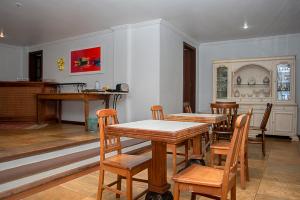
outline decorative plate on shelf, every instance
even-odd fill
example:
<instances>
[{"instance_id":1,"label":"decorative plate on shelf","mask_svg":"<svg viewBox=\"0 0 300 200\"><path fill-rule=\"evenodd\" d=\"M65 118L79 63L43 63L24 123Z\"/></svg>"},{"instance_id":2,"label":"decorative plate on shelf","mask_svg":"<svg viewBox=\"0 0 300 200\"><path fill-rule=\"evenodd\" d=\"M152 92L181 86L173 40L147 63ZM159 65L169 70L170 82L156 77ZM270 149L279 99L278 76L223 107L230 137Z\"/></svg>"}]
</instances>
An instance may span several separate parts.
<instances>
[{"instance_id":1,"label":"decorative plate on shelf","mask_svg":"<svg viewBox=\"0 0 300 200\"><path fill-rule=\"evenodd\" d=\"M263 80L264 85L265 84L269 84L270 80L268 76L266 76Z\"/></svg>"},{"instance_id":2,"label":"decorative plate on shelf","mask_svg":"<svg viewBox=\"0 0 300 200\"><path fill-rule=\"evenodd\" d=\"M248 80L248 85L255 85L256 83L256 79L254 77L250 77Z\"/></svg>"}]
</instances>

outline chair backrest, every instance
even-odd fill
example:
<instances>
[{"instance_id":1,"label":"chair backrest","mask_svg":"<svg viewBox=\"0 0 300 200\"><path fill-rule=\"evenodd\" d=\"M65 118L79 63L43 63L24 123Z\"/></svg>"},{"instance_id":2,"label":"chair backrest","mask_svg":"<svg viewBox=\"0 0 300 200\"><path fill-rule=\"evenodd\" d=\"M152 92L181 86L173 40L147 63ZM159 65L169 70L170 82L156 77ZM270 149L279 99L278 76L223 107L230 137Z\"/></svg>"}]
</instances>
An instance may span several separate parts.
<instances>
[{"instance_id":1,"label":"chair backrest","mask_svg":"<svg viewBox=\"0 0 300 200\"><path fill-rule=\"evenodd\" d=\"M211 106L210 104L212 114L224 114L227 116L227 120L215 125L216 127L221 128L225 130L232 130L233 132L235 122L237 117L237 113L239 106L239 104L233 103L211 103Z\"/></svg>"},{"instance_id":2,"label":"chair backrest","mask_svg":"<svg viewBox=\"0 0 300 200\"><path fill-rule=\"evenodd\" d=\"M152 115L152 119L155 120L164 120L164 115L162 106L158 105L153 105L151 108Z\"/></svg>"},{"instance_id":3,"label":"chair backrest","mask_svg":"<svg viewBox=\"0 0 300 200\"><path fill-rule=\"evenodd\" d=\"M117 151L119 155L121 152L121 146L120 137L108 135L106 135L105 131L105 127L109 125L118 124L117 111L114 109L101 109L103 110L98 110L96 113L98 117L98 120L100 132L99 131L100 137L100 161L106 160L105 159L105 153L110 153L108 152Z\"/></svg>"},{"instance_id":4,"label":"chair backrest","mask_svg":"<svg viewBox=\"0 0 300 200\"><path fill-rule=\"evenodd\" d=\"M192 110L189 102L184 102L183 104L184 112L187 113L192 113Z\"/></svg>"},{"instance_id":5,"label":"chair backrest","mask_svg":"<svg viewBox=\"0 0 300 200\"><path fill-rule=\"evenodd\" d=\"M238 117L236 121L232 139L231 139L229 152L228 152L225 165L224 167L224 171L222 188L223 192L228 190L229 178L230 176L235 175L237 171L238 157L241 146L244 131L246 122L248 117L244 114Z\"/></svg>"},{"instance_id":6,"label":"chair backrest","mask_svg":"<svg viewBox=\"0 0 300 200\"><path fill-rule=\"evenodd\" d=\"M245 126L242 140L241 153L243 153L247 152L248 137L249 133L250 123L253 112L253 111L252 107L251 109L249 109L247 113L247 117Z\"/></svg>"},{"instance_id":7,"label":"chair backrest","mask_svg":"<svg viewBox=\"0 0 300 200\"><path fill-rule=\"evenodd\" d=\"M272 104L271 103L267 103L267 107L266 107L264 115L261 122L260 127L263 131L264 129L265 131L267 123L271 112L272 106Z\"/></svg>"}]
</instances>

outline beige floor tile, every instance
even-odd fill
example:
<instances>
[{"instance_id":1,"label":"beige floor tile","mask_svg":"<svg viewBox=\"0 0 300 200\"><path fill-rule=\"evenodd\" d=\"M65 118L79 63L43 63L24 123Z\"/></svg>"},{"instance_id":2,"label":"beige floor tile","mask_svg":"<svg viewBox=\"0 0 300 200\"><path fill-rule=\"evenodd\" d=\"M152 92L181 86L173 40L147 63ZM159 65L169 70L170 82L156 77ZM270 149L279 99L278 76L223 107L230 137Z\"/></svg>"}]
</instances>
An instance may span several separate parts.
<instances>
[{"instance_id":1,"label":"beige floor tile","mask_svg":"<svg viewBox=\"0 0 300 200\"><path fill-rule=\"evenodd\" d=\"M249 156L250 182L246 182L246 189L242 190L240 187L239 176L237 182L237 200L296 200L300 199L300 142L288 142L284 140L268 138L267 153L266 157L262 156L260 145L249 145ZM98 172L95 172L88 175L73 180L51 189L38 193L27 198L27 200L52 199L57 200L89 200L96 199L98 180ZM168 171L168 182L173 184L172 177L172 159L171 155L167 155ZM148 186L143 183L138 183L134 182L134 195L136 195ZM116 195L108 191L104 191L103 196L103 200L114 200ZM180 200L189 200L191 195L189 192L182 192ZM105 176L105 182L107 183L115 179L115 175L108 173ZM140 178L147 178L147 170L137 175ZM197 196L197 199L204 200L208 199L208 198ZM122 189L125 190L125 181L122 184ZM173 191L172 185L171 187L170 191ZM126 199L124 196L121 200ZM140 198L144 199L145 197Z\"/></svg>"},{"instance_id":2,"label":"beige floor tile","mask_svg":"<svg viewBox=\"0 0 300 200\"><path fill-rule=\"evenodd\" d=\"M300 199L300 185L294 184L285 183L281 182L271 181L263 179L260 185L258 192L258 194L266 195L271 196L275 196L279 198L285 199L298 200Z\"/></svg>"}]
</instances>

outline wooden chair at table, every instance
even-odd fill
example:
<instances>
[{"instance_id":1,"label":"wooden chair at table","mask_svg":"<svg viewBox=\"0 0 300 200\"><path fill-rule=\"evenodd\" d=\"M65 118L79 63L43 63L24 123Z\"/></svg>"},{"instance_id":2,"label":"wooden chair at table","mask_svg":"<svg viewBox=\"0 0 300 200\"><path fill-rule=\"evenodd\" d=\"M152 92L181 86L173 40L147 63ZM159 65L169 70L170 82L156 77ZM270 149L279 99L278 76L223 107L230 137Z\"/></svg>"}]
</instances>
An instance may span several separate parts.
<instances>
[{"instance_id":1,"label":"wooden chair at table","mask_svg":"<svg viewBox=\"0 0 300 200\"><path fill-rule=\"evenodd\" d=\"M223 114L227 116L227 120L224 121L217 124L214 124L212 132L213 133L212 138L213 142L220 139L220 137L228 140L232 136L234 129L234 124L237 118L237 113L239 106L240 105L232 102L228 103L223 102L221 103L211 103L210 105L212 114Z\"/></svg>"},{"instance_id":2,"label":"wooden chair at table","mask_svg":"<svg viewBox=\"0 0 300 200\"><path fill-rule=\"evenodd\" d=\"M192 192L192 200L196 199L196 195L200 195L216 199L227 200L227 196L229 191L231 191L231 199L234 200L236 199L236 177L238 158L239 153L241 146L242 138L245 126L246 120L246 115L242 115L237 118L232 139L230 143L230 149L226 161L224 169L219 169L211 167L203 166L194 164L181 172L177 174L173 177L174 183L174 200L179 200L181 190L182 191L187 191Z\"/></svg>"},{"instance_id":3,"label":"wooden chair at table","mask_svg":"<svg viewBox=\"0 0 300 200\"><path fill-rule=\"evenodd\" d=\"M167 144L168 154L172 154L172 159L173 175L177 173L177 166L183 164L183 163L187 164L188 158L188 142L187 140L177 144ZM162 106L158 105L155 105L151 107L152 115L152 119L155 120L164 120L164 115ZM184 156L184 160L180 162L177 163L177 155ZM177 148L181 147L184 146L184 153L179 153L177 152Z\"/></svg>"},{"instance_id":4,"label":"wooden chair at table","mask_svg":"<svg viewBox=\"0 0 300 200\"><path fill-rule=\"evenodd\" d=\"M185 114L186 113L193 113L189 102L185 102L183 104ZM205 140L205 142L206 146L209 142L209 132L206 133L202 135ZM188 146L192 146L192 140L193 139L189 140L190 145Z\"/></svg>"},{"instance_id":5,"label":"wooden chair at table","mask_svg":"<svg viewBox=\"0 0 300 200\"><path fill-rule=\"evenodd\" d=\"M250 122L252 114L253 109L249 109L248 113L247 114L247 118L244 130L241 147L239 156L239 160L240 166L239 164L240 174L240 180L242 189L246 189L245 188L246 183L245 182L250 180L249 177L248 156L248 149L247 145L248 141L248 137ZM228 155L230 146L230 142L224 141L222 142L217 142L211 145L210 148L211 149L210 154L210 163L212 167L217 167L214 165L215 155ZM219 166L220 164L221 163L219 159Z\"/></svg>"},{"instance_id":6,"label":"wooden chair at table","mask_svg":"<svg viewBox=\"0 0 300 200\"><path fill-rule=\"evenodd\" d=\"M112 192L116 193L116 198L120 198L120 195L125 195L128 200L132 200L132 182L135 181L143 182L147 183L149 181L141 179L133 178L133 176L142 171L150 167L151 158L145 156L135 155L121 154L121 148L120 137L112 136L105 134L105 128L107 125L118 124L117 111L113 109L105 109L101 110L98 110L97 113L100 130L100 165L99 180L98 187L97 200L101 200L103 190L106 189ZM104 185L104 177L105 171L117 174L117 180L107 185ZM126 179L126 192L121 191L121 183L124 178ZM106 158L104 154L114 152L116 151L117 155ZM146 190L133 199L138 199L148 191ZM110 187L117 184L117 189Z\"/></svg>"},{"instance_id":7,"label":"wooden chair at table","mask_svg":"<svg viewBox=\"0 0 300 200\"><path fill-rule=\"evenodd\" d=\"M189 102L184 102L183 105L183 109L185 113L193 113L192 110L192 109Z\"/></svg>"},{"instance_id":8,"label":"wooden chair at table","mask_svg":"<svg viewBox=\"0 0 300 200\"><path fill-rule=\"evenodd\" d=\"M267 106L265 110L264 115L262 119L261 123L259 127L251 127L250 125L250 130L262 131L261 132L261 140L257 139L259 140L249 139L249 143L256 144L262 144L262 152L264 157L265 155L265 131L267 130L266 127L272 108L272 104L271 103L267 103Z\"/></svg>"}]
</instances>

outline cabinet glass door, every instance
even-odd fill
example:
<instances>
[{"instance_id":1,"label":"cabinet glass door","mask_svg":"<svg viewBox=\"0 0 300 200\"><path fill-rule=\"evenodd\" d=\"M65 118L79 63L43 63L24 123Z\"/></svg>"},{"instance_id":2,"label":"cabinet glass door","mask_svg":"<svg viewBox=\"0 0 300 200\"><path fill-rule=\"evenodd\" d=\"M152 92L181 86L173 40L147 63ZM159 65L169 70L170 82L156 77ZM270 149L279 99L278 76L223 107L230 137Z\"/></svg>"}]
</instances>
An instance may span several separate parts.
<instances>
[{"instance_id":1,"label":"cabinet glass door","mask_svg":"<svg viewBox=\"0 0 300 200\"><path fill-rule=\"evenodd\" d=\"M224 66L222 66L217 68L217 98L219 99L223 99L227 98L227 93L228 77L228 68Z\"/></svg>"},{"instance_id":2,"label":"cabinet glass door","mask_svg":"<svg viewBox=\"0 0 300 200\"><path fill-rule=\"evenodd\" d=\"M290 100L291 96L291 65L289 64L278 64L277 67L277 100L280 101L286 101Z\"/></svg>"}]
</instances>

